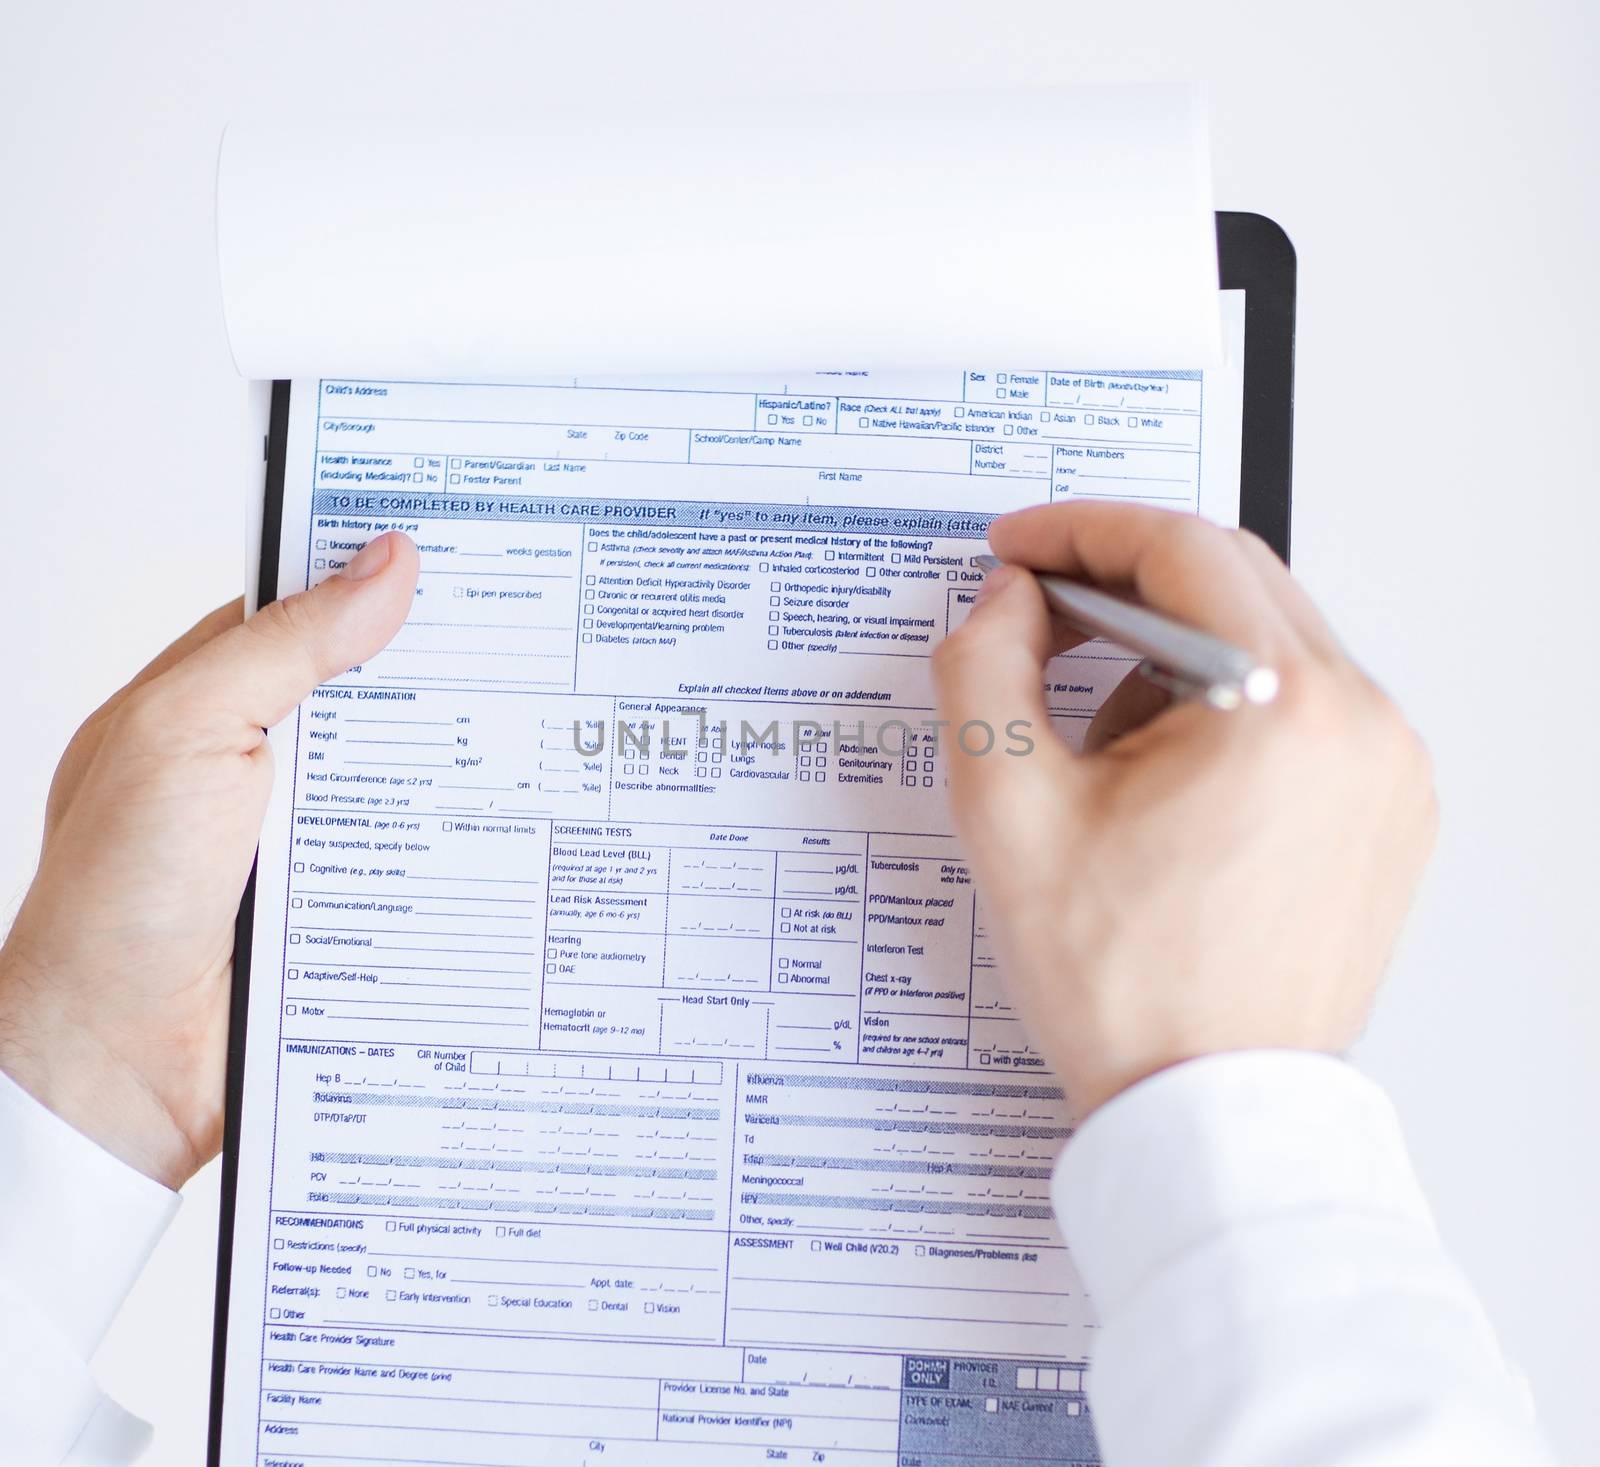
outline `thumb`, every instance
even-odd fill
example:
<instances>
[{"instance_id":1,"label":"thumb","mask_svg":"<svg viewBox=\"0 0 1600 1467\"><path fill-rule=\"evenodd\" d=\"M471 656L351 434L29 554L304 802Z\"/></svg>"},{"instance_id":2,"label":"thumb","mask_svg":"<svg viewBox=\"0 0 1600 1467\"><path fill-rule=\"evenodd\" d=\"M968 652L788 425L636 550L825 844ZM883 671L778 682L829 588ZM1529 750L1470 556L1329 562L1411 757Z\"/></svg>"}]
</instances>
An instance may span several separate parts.
<instances>
[{"instance_id":1,"label":"thumb","mask_svg":"<svg viewBox=\"0 0 1600 1467\"><path fill-rule=\"evenodd\" d=\"M932 662L941 714L951 725L945 744L954 813L965 837L982 852L997 843L1012 843L1017 830L1031 827L1043 800L1067 792L1080 776L1072 755L1053 732L1044 693L1043 669L1054 649L1050 615L1036 579L1024 569L1006 565L990 573L965 623L937 647ZM1020 729L1033 746L1025 753L1006 752L1018 745L1013 730Z\"/></svg>"},{"instance_id":2,"label":"thumb","mask_svg":"<svg viewBox=\"0 0 1600 1467\"><path fill-rule=\"evenodd\" d=\"M412 606L419 570L419 555L411 539L393 530L370 541L339 572L310 589L267 605L253 616L205 644L163 675L167 693L198 715L221 717L255 729L268 728L280 721L316 687L379 653L397 633Z\"/></svg>"}]
</instances>

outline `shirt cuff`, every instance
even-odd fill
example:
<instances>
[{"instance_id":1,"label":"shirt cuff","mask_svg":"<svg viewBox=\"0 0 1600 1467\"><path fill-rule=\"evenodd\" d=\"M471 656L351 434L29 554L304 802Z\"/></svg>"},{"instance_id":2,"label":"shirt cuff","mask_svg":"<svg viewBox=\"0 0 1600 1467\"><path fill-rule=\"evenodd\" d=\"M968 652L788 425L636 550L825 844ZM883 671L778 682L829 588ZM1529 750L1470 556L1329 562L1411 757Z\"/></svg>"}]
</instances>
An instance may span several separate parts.
<instances>
[{"instance_id":1,"label":"shirt cuff","mask_svg":"<svg viewBox=\"0 0 1600 1467\"><path fill-rule=\"evenodd\" d=\"M1247 1051L1199 1058L1158 1073L1107 1102L1079 1128L1056 1164L1051 1191L1058 1220L1081 1276L1102 1320L1112 1317L1163 1267L1209 1240L1270 1216L1331 1210L1403 1221L1433 1234L1433 1221L1412 1170L1393 1107L1379 1087L1341 1059L1303 1051Z\"/></svg>"},{"instance_id":2,"label":"shirt cuff","mask_svg":"<svg viewBox=\"0 0 1600 1467\"><path fill-rule=\"evenodd\" d=\"M27 1302L84 1361L91 1357L178 1208L179 1195L122 1162L61 1119L0 1071L0 1173L5 1189L0 1201L0 1273L11 1290Z\"/></svg>"}]
</instances>

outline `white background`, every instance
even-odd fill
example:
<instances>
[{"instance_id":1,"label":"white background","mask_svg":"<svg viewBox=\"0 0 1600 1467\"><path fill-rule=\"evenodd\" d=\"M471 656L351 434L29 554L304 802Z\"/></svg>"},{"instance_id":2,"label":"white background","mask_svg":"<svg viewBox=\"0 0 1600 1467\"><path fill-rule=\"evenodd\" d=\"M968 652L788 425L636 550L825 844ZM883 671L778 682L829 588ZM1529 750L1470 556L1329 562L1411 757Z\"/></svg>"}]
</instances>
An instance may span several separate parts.
<instances>
[{"instance_id":1,"label":"white background","mask_svg":"<svg viewBox=\"0 0 1600 1467\"><path fill-rule=\"evenodd\" d=\"M241 590L248 457L243 390L224 347L214 275L210 190L218 134L228 116L315 107L505 108L674 90L777 93L1194 77L1212 94L1218 205L1273 214L1297 242L1301 267L1294 561L1357 655L1399 697L1434 749L1445 814L1439 854L1360 1058L1395 1094L1449 1245L1477 1282L1567 1461L1599 1460L1600 1172L1596 901L1597 402L1596 9L1591 0L1291 3L1087 5L1028 0L683 4L417 3L63 3L7 7L0 59L0 769L0 907L9 914L30 876L46 785L60 746L97 701L200 613ZM98 1358L102 1382L157 1426L157 1463L200 1463L205 1432L217 1170L195 1180L183 1212Z\"/></svg>"}]
</instances>

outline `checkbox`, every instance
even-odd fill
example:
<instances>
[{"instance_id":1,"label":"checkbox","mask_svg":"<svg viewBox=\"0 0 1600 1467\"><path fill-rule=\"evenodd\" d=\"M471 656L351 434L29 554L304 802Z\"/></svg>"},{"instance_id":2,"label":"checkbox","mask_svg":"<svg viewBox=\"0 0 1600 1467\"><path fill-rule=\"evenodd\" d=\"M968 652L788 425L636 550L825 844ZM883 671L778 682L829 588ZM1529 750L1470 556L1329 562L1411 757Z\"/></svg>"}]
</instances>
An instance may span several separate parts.
<instances>
[{"instance_id":1,"label":"checkbox","mask_svg":"<svg viewBox=\"0 0 1600 1467\"><path fill-rule=\"evenodd\" d=\"M655 1306L653 1302L646 1302L644 1306L644 1311L646 1314L650 1314L654 1312Z\"/></svg>"},{"instance_id":2,"label":"checkbox","mask_svg":"<svg viewBox=\"0 0 1600 1467\"><path fill-rule=\"evenodd\" d=\"M777 610L771 610L769 613L769 622L776 623L780 621L780 612Z\"/></svg>"},{"instance_id":3,"label":"checkbox","mask_svg":"<svg viewBox=\"0 0 1600 1467\"><path fill-rule=\"evenodd\" d=\"M458 457L450 459L450 468L458 468L462 467L462 459Z\"/></svg>"},{"instance_id":4,"label":"checkbox","mask_svg":"<svg viewBox=\"0 0 1600 1467\"><path fill-rule=\"evenodd\" d=\"M393 1232L397 1230L397 1222L394 1220L386 1220L386 1231Z\"/></svg>"},{"instance_id":5,"label":"checkbox","mask_svg":"<svg viewBox=\"0 0 1600 1467\"><path fill-rule=\"evenodd\" d=\"M328 543L326 539L317 539L315 543L315 548L319 550L326 550L328 547Z\"/></svg>"},{"instance_id":6,"label":"checkbox","mask_svg":"<svg viewBox=\"0 0 1600 1467\"><path fill-rule=\"evenodd\" d=\"M957 418L963 418L966 414L966 410L964 406L959 406L959 405L954 408L954 416Z\"/></svg>"},{"instance_id":7,"label":"checkbox","mask_svg":"<svg viewBox=\"0 0 1600 1467\"><path fill-rule=\"evenodd\" d=\"M490 1294L487 1301L489 1307L498 1307L500 1300L499 1296L494 1294Z\"/></svg>"},{"instance_id":8,"label":"checkbox","mask_svg":"<svg viewBox=\"0 0 1600 1467\"><path fill-rule=\"evenodd\" d=\"M892 553L891 558L892 563L900 563L902 559L901 553Z\"/></svg>"},{"instance_id":9,"label":"checkbox","mask_svg":"<svg viewBox=\"0 0 1600 1467\"><path fill-rule=\"evenodd\" d=\"M277 1319L281 1317L281 1308L274 1307L269 1309L269 1318L273 1319Z\"/></svg>"},{"instance_id":10,"label":"checkbox","mask_svg":"<svg viewBox=\"0 0 1600 1467\"><path fill-rule=\"evenodd\" d=\"M593 639L592 633L584 633L581 640L585 643L591 643Z\"/></svg>"},{"instance_id":11,"label":"checkbox","mask_svg":"<svg viewBox=\"0 0 1600 1467\"><path fill-rule=\"evenodd\" d=\"M553 962L547 962L545 969L547 974L554 974L556 971L557 965Z\"/></svg>"},{"instance_id":12,"label":"checkbox","mask_svg":"<svg viewBox=\"0 0 1600 1467\"><path fill-rule=\"evenodd\" d=\"M591 1312L598 1312L599 1308L599 1301L596 1299L589 1299L587 1308Z\"/></svg>"},{"instance_id":13,"label":"checkbox","mask_svg":"<svg viewBox=\"0 0 1600 1467\"><path fill-rule=\"evenodd\" d=\"M303 899L296 897L291 899L291 908L301 908L303 905Z\"/></svg>"},{"instance_id":14,"label":"checkbox","mask_svg":"<svg viewBox=\"0 0 1600 1467\"><path fill-rule=\"evenodd\" d=\"M366 1269L366 1275L370 1278L377 1278L379 1271L378 1266L374 1265L368 1265Z\"/></svg>"},{"instance_id":15,"label":"checkbox","mask_svg":"<svg viewBox=\"0 0 1600 1467\"><path fill-rule=\"evenodd\" d=\"M449 483L453 485L460 483L461 477L459 473L451 473L449 476Z\"/></svg>"},{"instance_id":16,"label":"checkbox","mask_svg":"<svg viewBox=\"0 0 1600 1467\"><path fill-rule=\"evenodd\" d=\"M1035 1389L1037 1385L1038 1368L1018 1367L1016 1375L1016 1385L1018 1390L1028 1390Z\"/></svg>"},{"instance_id":17,"label":"checkbox","mask_svg":"<svg viewBox=\"0 0 1600 1467\"><path fill-rule=\"evenodd\" d=\"M993 1397L988 1397L985 1401L985 1412L992 1414L998 1412L998 1399Z\"/></svg>"},{"instance_id":18,"label":"checkbox","mask_svg":"<svg viewBox=\"0 0 1600 1467\"><path fill-rule=\"evenodd\" d=\"M1008 375L1002 372L996 374L996 382L1002 385L1008 383Z\"/></svg>"},{"instance_id":19,"label":"checkbox","mask_svg":"<svg viewBox=\"0 0 1600 1467\"><path fill-rule=\"evenodd\" d=\"M996 398L1003 400L1006 396L1006 392L1004 388L997 388L994 394Z\"/></svg>"},{"instance_id":20,"label":"checkbox","mask_svg":"<svg viewBox=\"0 0 1600 1467\"><path fill-rule=\"evenodd\" d=\"M299 968L289 968L286 976L291 980L298 980L301 976Z\"/></svg>"},{"instance_id":21,"label":"checkbox","mask_svg":"<svg viewBox=\"0 0 1600 1467\"><path fill-rule=\"evenodd\" d=\"M290 944L298 944L300 941L300 934L296 933L290 933L289 940Z\"/></svg>"},{"instance_id":22,"label":"checkbox","mask_svg":"<svg viewBox=\"0 0 1600 1467\"><path fill-rule=\"evenodd\" d=\"M589 586L594 586L596 583L596 577L593 573L585 576L585 584Z\"/></svg>"},{"instance_id":23,"label":"checkbox","mask_svg":"<svg viewBox=\"0 0 1600 1467\"><path fill-rule=\"evenodd\" d=\"M758 566L758 573L765 574L770 571L770 565L766 562L761 562Z\"/></svg>"},{"instance_id":24,"label":"checkbox","mask_svg":"<svg viewBox=\"0 0 1600 1467\"><path fill-rule=\"evenodd\" d=\"M781 922L781 931L786 933L791 930L791 923L787 922Z\"/></svg>"},{"instance_id":25,"label":"checkbox","mask_svg":"<svg viewBox=\"0 0 1600 1467\"><path fill-rule=\"evenodd\" d=\"M1052 415L1048 410L1042 410L1039 415L1039 422L1050 422Z\"/></svg>"},{"instance_id":26,"label":"checkbox","mask_svg":"<svg viewBox=\"0 0 1600 1467\"><path fill-rule=\"evenodd\" d=\"M780 597L774 595L769 598L769 605L775 607L780 606Z\"/></svg>"},{"instance_id":27,"label":"checkbox","mask_svg":"<svg viewBox=\"0 0 1600 1467\"><path fill-rule=\"evenodd\" d=\"M280 1238L273 1240L272 1247L275 1251L284 1249L285 1241Z\"/></svg>"},{"instance_id":28,"label":"checkbox","mask_svg":"<svg viewBox=\"0 0 1600 1467\"><path fill-rule=\"evenodd\" d=\"M421 483L424 477L421 472L415 472L411 475L413 482Z\"/></svg>"},{"instance_id":29,"label":"checkbox","mask_svg":"<svg viewBox=\"0 0 1600 1467\"><path fill-rule=\"evenodd\" d=\"M786 918L792 916L792 909L786 906L781 908L780 915L781 917Z\"/></svg>"},{"instance_id":30,"label":"checkbox","mask_svg":"<svg viewBox=\"0 0 1600 1467\"><path fill-rule=\"evenodd\" d=\"M804 415L803 420L803 426L813 426L815 421L814 415Z\"/></svg>"},{"instance_id":31,"label":"checkbox","mask_svg":"<svg viewBox=\"0 0 1600 1467\"><path fill-rule=\"evenodd\" d=\"M769 640L767 644L767 650L778 650L778 642L774 640Z\"/></svg>"},{"instance_id":32,"label":"checkbox","mask_svg":"<svg viewBox=\"0 0 1600 1467\"><path fill-rule=\"evenodd\" d=\"M1003 426L1003 434L1009 436L1013 434L1014 430L1012 424L1007 424Z\"/></svg>"},{"instance_id":33,"label":"checkbox","mask_svg":"<svg viewBox=\"0 0 1600 1467\"><path fill-rule=\"evenodd\" d=\"M347 1297L347 1292L345 1287L341 1286L336 1288L336 1298L342 1299Z\"/></svg>"},{"instance_id":34,"label":"checkbox","mask_svg":"<svg viewBox=\"0 0 1600 1467\"><path fill-rule=\"evenodd\" d=\"M499 1238L506 1236L506 1228L502 1224L495 1227L495 1236Z\"/></svg>"},{"instance_id":35,"label":"checkbox","mask_svg":"<svg viewBox=\"0 0 1600 1467\"><path fill-rule=\"evenodd\" d=\"M464 588L460 586L455 586L452 590L452 596L457 599L464 597Z\"/></svg>"},{"instance_id":36,"label":"checkbox","mask_svg":"<svg viewBox=\"0 0 1600 1467\"><path fill-rule=\"evenodd\" d=\"M781 985L787 985L788 976L786 973L780 972L778 975L778 983Z\"/></svg>"},{"instance_id":37,"label":"checkbox","mask_svg":"<svg viewBox=\"0 0 1600 1467\"><path fill-rule=\"evenodd\" d=\"M442 831L447 833L453 831L453 822L449 820L444 820L442 823Z\"/></svg>"},{"instance_id":38,"label":"checkbox","mask_svg":"<svg viewBox=\"0 0 1600 1467\"><path fill-rule=\"evenodd\" d=\"M767 421L769 425L776 425L778 422L778 418L777 414L769 413L767 416Z\"/></svg>"},{"instance_id":39,"label":"checkbox","mask_svg":"<svg viewBox=\"0 0 1600 1467\"><path fill-rule=\"evenodd\" d=\"M866 428L870 426L870 419L866 416L860 416L858 419L858 426L861 428Z\"/></svg>"},{"instance_id":40,"label":"checkbox","mask_svg":"<svg viewBox=\"0 0 1600 1467\"><path fill-rule=\"evenodd\" d=\"M865 573L867 577L875 577L876 573L876 567L870 565L866 567Z\"/></svg>"},{"instance_id":41,"label":"checkbox","mask_svg":"<svg viewBox=\"0 0 1600 1467\"><path fill-rule=\"evenodd\" d=\"M415 1269L411 1267L404 1268L404 1277L409 1280L415 1278Z\"/></svg>"},{"instance_id":42,"label":"checkbox","mask_svg":"<svg viewBox=\"0 0 1600 1467\"><path fill-rule=\"evenodd\" d=\"M814 1238L811 1242L811 1251L816 1252L822 1251L822 1241Z\"/></svg>"},{"instance_id":43,"label":"checkbox","mask_svg":"<svg viewBox=\"0 0 1600 1467\"><path fill-rule=\"evenodd\" d=\"M305 868L305 862L294 862L292 870L297 873L303 873Z\"/></svg>"},{"instance_id":44,"label":"checkbox","mask_svg":"<svg viewBox=\"0 0 1600 1467\"><path fill-rule=\"evenodd\" d=\"M413 462L413 468L422 468L424 463L423 457L414 457Z\"/></svg>"},{"instance_id":45,"label":"checkbox","mask_svg":"<svg viewBox=\"0 0 1600 1467\"><path fill-rule=\"evenodd\" d=\"M989 1053L985 1052L981 1052L979 1056L980 1066L986 1066L991 1064L991 1057Z\"/></svg>"},{"instance_id":46,"label":"checkbox","mask_svg":"<svg viewBox=\"0 0 1600 1467\"><path fill-rule=\"evenodd\" d=\"M926 1249L924 1245L919 1244L915 1246L915 1256L920 1257L924 1257L926 1254Z\"/></svg>"},{"instance_id":47,"label":"checkbox","mask_svg":"<svg viewBox=\"0 0 1600 1467\"><path fill-rule=\"evenodd\" d=\"M296 1016L298 1011L296 1003L287 1003L285 1006L285 1012L287 1016Z\"/></svg>"},{"instance_id":48,"label":"checkbox","mask_svg":"<svg viewBox=\"0 0 1600 1467\"><path fill-rule=\"evenodd\" d=\"M958 579L958 572L955 570L947 570L947 580L954 581Z\"/></svg>"},{"instance_id":49,"label":"checkbox","mask_svg":"<svg viewBox=\"0 0 1600 1467\"><path fill-rule=\"evenodd\" d=\"M385 1291L385 1295L386 1301L392 1302L396 1301L398 1296L396 1290L390 1289Z\"/></svg>"},{"instance_id":50,"label":"checkbox","mask_svg":"<svg viewBox=\"0 0 1600 1467\"><path fill-rule=\"evenodd\" d=\"M325 569L327 565L326 559L322 558L315 558L312 565L316 569Z\"/></svg>"}]
</instances>

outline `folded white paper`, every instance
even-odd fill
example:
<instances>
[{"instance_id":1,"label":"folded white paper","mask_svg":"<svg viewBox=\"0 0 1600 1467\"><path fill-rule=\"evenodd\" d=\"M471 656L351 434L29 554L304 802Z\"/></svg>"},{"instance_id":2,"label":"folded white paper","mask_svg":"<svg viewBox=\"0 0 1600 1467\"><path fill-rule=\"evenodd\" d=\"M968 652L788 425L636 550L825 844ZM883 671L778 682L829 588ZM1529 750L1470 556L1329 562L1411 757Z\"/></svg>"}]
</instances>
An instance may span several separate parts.
<instances>
[{"instance_id":1,"label":"folded white paper","mask_svg":"<svg viewBox=\"0 0 1600 1467\"><path fill-rule=\"evenodd\" d=\"M991 360L1190 367L1218 358L1216 253L1204 121L1188 89L1136 88L821 101L766 110L723 108L594 124L552 121L514 131L449 131L395 123L235 124L225 134L219 166L217 231L227 328L238 369L249 377L352 376L511 378L542 373L746 371L772 367L951 366Z\"/></svg>"}]
</instances>

